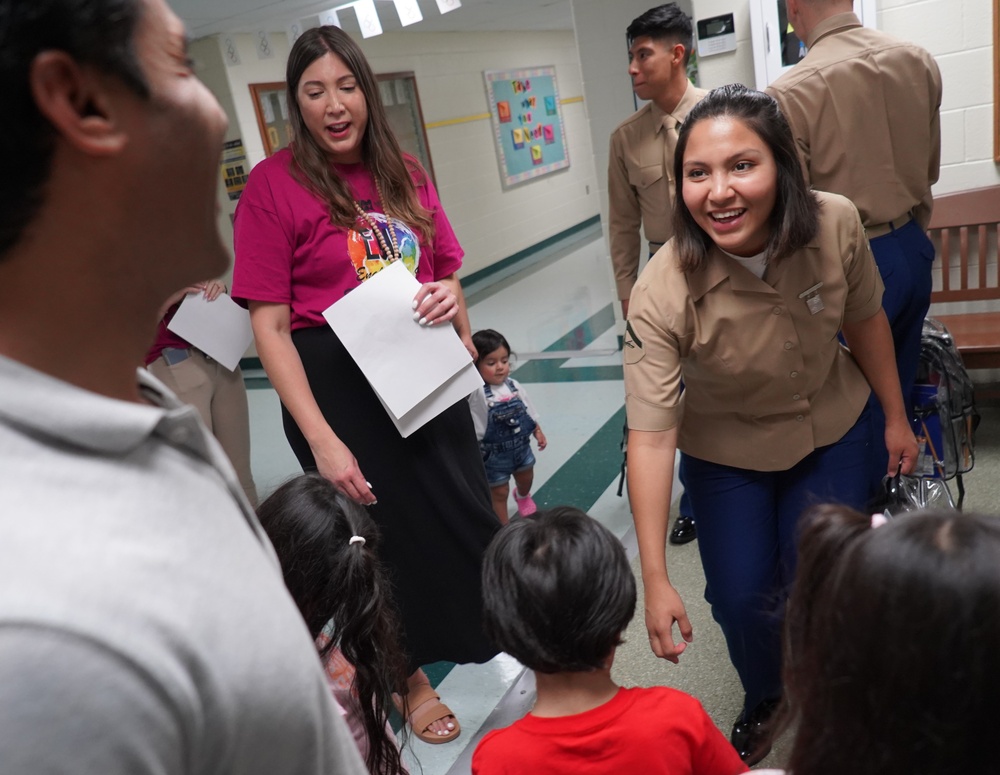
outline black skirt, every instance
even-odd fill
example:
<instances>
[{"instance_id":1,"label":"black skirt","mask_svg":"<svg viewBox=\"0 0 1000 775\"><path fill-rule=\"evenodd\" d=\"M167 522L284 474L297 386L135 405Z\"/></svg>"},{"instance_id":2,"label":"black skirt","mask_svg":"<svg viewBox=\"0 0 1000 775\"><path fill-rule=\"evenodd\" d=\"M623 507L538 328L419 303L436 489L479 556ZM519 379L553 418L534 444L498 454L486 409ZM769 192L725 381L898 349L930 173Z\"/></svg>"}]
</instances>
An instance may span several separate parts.
<instances>
[{"instance_id":1,"label":"black skirt","mask_svg":"<svg viewBox=\"0 0 1000 775\"><path fill-rule=\"evenodd\" d=\"M326 326L297 330L291 335L304 367L313 394L328 424L353 453L378 502L368 511L381 530L381 556L393 583L395 599L403 620L404 644L412 669L440 660L462 663L487 661L498 652L482 631L481 562L485 549L500 526L491 505L490 493L467 401L460 401L410 436L402 439L368 382L335 333ZM317 470L308 444L287 410L282 406L285 434L304 471Z\"/></svg>"}]
</instances>

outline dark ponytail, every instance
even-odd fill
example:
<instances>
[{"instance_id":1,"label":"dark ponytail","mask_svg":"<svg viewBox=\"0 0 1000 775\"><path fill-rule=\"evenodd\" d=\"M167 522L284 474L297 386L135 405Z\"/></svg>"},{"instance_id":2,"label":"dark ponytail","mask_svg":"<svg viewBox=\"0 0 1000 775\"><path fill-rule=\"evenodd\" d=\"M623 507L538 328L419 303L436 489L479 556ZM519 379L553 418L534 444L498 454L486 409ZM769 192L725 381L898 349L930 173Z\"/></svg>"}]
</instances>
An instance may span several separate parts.
<instances>
[{"instance_id":1,"label":"dark ponytail","mask_svg":"<svg viewBox=\"0 0 1000 775\"><path fill-rule=\"evenodd\" d=\"M394 692L405 692L407 663L398 639L399 621L392 599L389 581L377 555L380 534L365 510L338 493L332 483L316 475L302 475L284 484L260 505L257 514L277 553L287 586L315 640L326 630L330 637L319 650L323 662L338 648L355 670L353 689L355 707L350 709L361 716L369 745L366 767L375 775L396 775L404 771L398 748L385 731Z\"/></svg>"}]
</instances>

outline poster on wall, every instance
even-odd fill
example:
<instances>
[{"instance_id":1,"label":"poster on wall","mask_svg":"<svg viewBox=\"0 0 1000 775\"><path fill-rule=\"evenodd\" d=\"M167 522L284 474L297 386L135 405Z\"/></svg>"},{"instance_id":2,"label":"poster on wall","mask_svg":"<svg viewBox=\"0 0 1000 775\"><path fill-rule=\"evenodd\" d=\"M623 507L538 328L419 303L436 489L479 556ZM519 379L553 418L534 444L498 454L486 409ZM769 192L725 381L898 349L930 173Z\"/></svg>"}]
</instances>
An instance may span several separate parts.
<instances>
[{"instance_id":1,"label":"poster on wall","mask_svg":"<svg viewBox=\"0 0 1000 775\"><path fill-rule=\"evenodd\" d=\"M554 66L539 67L497 71L484 71L484 75L501 175L505 188L570 166Z\"/></svg>"},{"instance_id":2,"label":"poster on wall","mask_svg":"<svg viewBox=\"0 0 1000 775\"><path fill-rule=\"evenodd\" d=\"M238 201L247 182L249 169L245 150L241 138L224 143L223 153L220 163L220 170L227 192L230 201Z\"/></svg>"}]
</instances>

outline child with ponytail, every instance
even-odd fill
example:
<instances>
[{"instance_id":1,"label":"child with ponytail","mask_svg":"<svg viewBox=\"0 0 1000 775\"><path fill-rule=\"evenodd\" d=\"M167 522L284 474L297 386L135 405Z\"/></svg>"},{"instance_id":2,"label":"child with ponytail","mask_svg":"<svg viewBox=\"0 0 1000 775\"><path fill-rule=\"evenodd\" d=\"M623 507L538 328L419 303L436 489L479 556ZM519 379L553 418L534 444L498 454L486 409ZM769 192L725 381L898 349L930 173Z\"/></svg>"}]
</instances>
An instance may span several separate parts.
<instances>
[{"instance_id":1,"label":"child with ponytail","mask_svg":"<svg viewBox=\"0 0 1000 775\"><path fill-rule=\"evenodd\" d=\"M406 686L407 663L397 638L400 627L388 580L377 556L378 531L364 509L338 493L332 483L317 475L301 475L282 485L258 507L258 516L277 553L287 587L316 643L336 700L343 709L365 763L372 775L400 775L406 771L388 721L394 693Z\"/></svg>"}]
</instances>

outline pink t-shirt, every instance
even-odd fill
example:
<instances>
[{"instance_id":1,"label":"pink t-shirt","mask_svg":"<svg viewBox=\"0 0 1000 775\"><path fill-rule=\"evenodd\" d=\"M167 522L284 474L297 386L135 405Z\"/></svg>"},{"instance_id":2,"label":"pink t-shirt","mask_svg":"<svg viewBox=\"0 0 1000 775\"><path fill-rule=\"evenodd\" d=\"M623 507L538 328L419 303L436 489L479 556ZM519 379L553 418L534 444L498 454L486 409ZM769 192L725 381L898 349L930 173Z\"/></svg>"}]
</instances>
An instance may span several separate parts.
<instances>
[{"instance_id":1,"label":"pink t-shirt","mask_svg":"<svg viewBox=\"0 0 1000 775\"><path fill-rule=\"evenodd\" d=\"M232 296L239 301L257 301L289 304L292 329L326 325L322 311L386 266L378 240L360 218L348 231L331 223L327 206L301 185L291 173L292 154L285 148L253 168L235 214L235 260ZM421 283L438 280L459 270L464 255L431 181L419 172L413 174L419 201L433 214L435 229L433 244L421 244L412 228L393 217L394 228L405 265ZM363 164L334 164L334 169L347 183L357 200L383 233L387 246L391 243L373 179Z\"/></svg>"}]
</instances>

